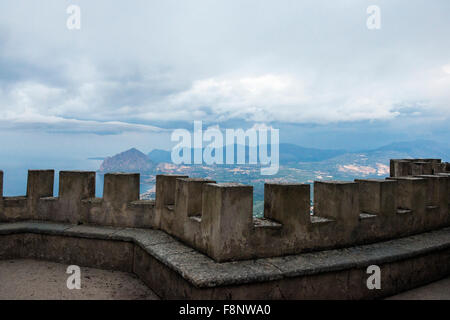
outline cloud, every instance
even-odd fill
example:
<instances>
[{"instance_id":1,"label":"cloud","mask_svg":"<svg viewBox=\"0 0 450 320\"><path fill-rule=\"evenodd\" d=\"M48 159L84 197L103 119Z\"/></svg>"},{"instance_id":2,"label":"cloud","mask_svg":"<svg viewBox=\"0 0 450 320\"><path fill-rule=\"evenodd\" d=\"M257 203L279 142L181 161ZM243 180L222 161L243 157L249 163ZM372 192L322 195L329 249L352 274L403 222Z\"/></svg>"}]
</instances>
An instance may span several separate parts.
<instances>
[{"instance_id":1,"label":"cloud","mask_svg":"<svg viewBox=\"0 0 450 320\"><path fill-rule=\"evenodd\" d=\"M173 113L162 116L177 120L191 118L193 114L200 119L222 121L237 119L253 122L318 123L387 120L399 118L407 114L402 112L413 105L418 114L431 116L437 114L449 116L450 93L445 89L450 87L449 78L441 78L429 71L415 71L423 77L418 81L410 81L407 74L400 88L396 85L397 79L361 83L359 79L343 78L335 85L325 85L320 90L320 83L323 79L319 77L304 78L291 74L266 74L259 76L230 77L224 76L195 81L189 89L169 96L165 103ZM150 117L159 117L153 112ZM206 107L209 112L202 112Z\"/></svg>"},{"instance_id":2,"label":"cloud","mask_svg":"<svg viewBox=\"0 0 450 320\"><path fill-rule=\"evenodd\" d=\"M442 69L446 74L450 74L450 64L446 65L445 64L442 68Z\"/></svg>"},{"instance_id":3,"label":"cloud","mask_svg":"<svg viewBox=\"0 0 450 320\"><path fill-rule=\"evenodd\" d=\"M450 8L448 0L438 1L432 6L422 2L407 6L387 1L380 1L383 29L369 32L365 24L367 3L354 0L345 4L291 1L235 1L217 2L200 0L181 4L177 1L152 2L139 0L132 4L79 0L83 21L80 31L68 31L65 26L67 4L60 2L30 3L26 4L11 0L0 2L0 128L62 132L110 134L121 132L160 130L156 124L162 122L203 120L211 124L229 121L241 121L253 123L321 124L369 121L409 121L413 118L441 119L450 117L450 80L448 31L450 23L445 14Z\"/></svg>"},{"instance_id":4,"label":"cloud","mask_svg":"<svg viewBox=\"0 0 450 320\"><path fill-rule=\"evenodd\" d=\"M261 112L267 111L276 106L283 108L294 107L307 100L303 93L303 85L290 76L267 74L262 76L231 78L211 78L203 80L195 81L188 90L178 93L168 97L167 101L170 106L176 110L195 110L200 106L209 106L211 111L209 118L216 117L220 120L226 120L236 118L257 121L265 121L266 115L262 115ZM205 114L201 116L209 116Z\"/></svg>"},{"instance_id":5,"label":"cloud","mask_svg":"<svg viewBox=\"0 0 450 320\"><path fill-rule=\"evenodd\" d=\"M114 135L126 132L163 132L167 130L153 126L129 123L117 121L104 121L106 122L88 120L68 119L60 117L50 116L44 116L37 114L28 113L28 114L11 118L0 119L0 128L5 129L17 129L22 131L27 130L36 130L48 133L87 133L103 135Z\"/></svg>"},{"instance_id":6,"label":"cloud","mask_svg":"<svg viewBox=\"0 0 450 320\"><path fill-rule=\"evenodd\" d=\"M160 132L165 130L155 126L117 121L85 120L70 117L71 113L80 115L84 112L91 113L90 104L95 105L96 95L92 93L92 89L89 85L81 87L78 95L73 96L66 89L50 87L44 85L40 83L28 82L22 82L10 87L6 90L0 91L0 128L4 129L31 130L36 130L45 132L64 133L118 134L124 132L134 131L139 132ZM115 111L120 113L120 109ZM89 114L84 117L88 118Z\"/></svg>"}]
</instances>

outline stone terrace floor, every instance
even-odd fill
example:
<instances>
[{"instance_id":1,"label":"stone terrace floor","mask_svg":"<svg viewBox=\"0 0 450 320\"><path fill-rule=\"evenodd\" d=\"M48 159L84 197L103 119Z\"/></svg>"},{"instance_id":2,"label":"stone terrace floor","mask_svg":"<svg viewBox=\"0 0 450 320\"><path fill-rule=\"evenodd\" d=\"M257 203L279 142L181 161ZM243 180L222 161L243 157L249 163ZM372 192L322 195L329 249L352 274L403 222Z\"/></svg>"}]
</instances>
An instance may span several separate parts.
<instances>
[{"instance_id":1,"label":"stone terrace floor","mask_svg":"<svg viewBox=\"0 0 450 320\"><path fill-rule=\"evenodd\" d=\"M67 290L66 282L69 275L66 272L67 265L56 263L32 260L6 260L0 262L0 300L5 299L46 299L55 300L60 299L64 300L95 299L107 300L124 299L159 300L158 296L144 285L138 278L131 274L117 271L110 271L81 267L81 290ZM450 300L450 276L440 281L393 296L387 299L414 300L424 300L429 299Z\"/></svg>"},{"instance_id":2,"label":"stone terrace floor","mask_svg":"<svg viewBox=\"0 0 450 320\"><path fill-rule=\"evenodd\" d=\"M68 290L66 282L70 275L65 273L68 265L50 262L31 260L5 260L0 262L0 300L5 299L29 299L36 300L40 299L57 300L92 300L96 299L105 300L113 300L117 299L128 300L140 299L141 300L154 300L159 299L157 295L150 290L145 284L132 274L116 271L109 271L92 268L81 267L81 290Z\"/></svg>"}]
</instances>

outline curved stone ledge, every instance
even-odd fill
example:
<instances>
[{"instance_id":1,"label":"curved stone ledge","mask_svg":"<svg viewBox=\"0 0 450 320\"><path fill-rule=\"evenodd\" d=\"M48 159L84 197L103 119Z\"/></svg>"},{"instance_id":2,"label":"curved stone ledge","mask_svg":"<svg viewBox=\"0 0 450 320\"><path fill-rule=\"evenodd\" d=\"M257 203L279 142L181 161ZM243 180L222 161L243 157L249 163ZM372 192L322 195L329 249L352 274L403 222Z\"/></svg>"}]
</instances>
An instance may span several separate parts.
<instances>
[{"instance_id":1,"label":"curved stone ledge","mask_svg":"<svg viewBox=\"0 0 450 320\"><path fill-rule=\"evenodd\" d=\"M397 275L398 279L392 278L387 291L377 292L359 287L356 297L361 298L384 296L429 281L435 280L450 273L450 228L448 228L385 242L348 248L281 257L219 263L180 242L171 236L159 230L100 227L30 221L14 223L0 224L0 258L17 258L33 256L39 258L74 263L82 262L88 266L99 266L105 268L114 268L135 273L163 298L296 298L323 297L318 293L322 277L349 277L357 271L356 283L361 283L369 276L364 274L368 265L385 265L388 270L406 263L404 268L399 267L406 275ZM309 283L303 296L295 293L300 287L291 286L298 281ZM405 277L416 277L400 288L391 289L392 285ZM417 269L418 261L431 262L430 271ZM279 290L280 296L267 295L266 290L275 290ZM438 261L443 264L438 271L433 269ZM413 271L408 263L416 267ZM392 271L386 271L388 275L390 278ZM269 289L257 289L262 286ZM245 290L251 290L244 295ZM75 240L83 239L80 243ZM39 253L29 252L33 250Z\"/></svg>"}]
</instances>

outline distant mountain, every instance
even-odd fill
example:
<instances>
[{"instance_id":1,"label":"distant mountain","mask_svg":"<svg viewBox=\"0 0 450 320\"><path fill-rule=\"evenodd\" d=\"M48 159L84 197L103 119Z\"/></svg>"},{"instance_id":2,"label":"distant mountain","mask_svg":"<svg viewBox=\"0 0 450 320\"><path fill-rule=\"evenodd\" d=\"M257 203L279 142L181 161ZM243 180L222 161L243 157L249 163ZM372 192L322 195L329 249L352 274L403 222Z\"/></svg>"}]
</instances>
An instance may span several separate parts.
<instances>
[{"instance_id":1,"label":"distant mountain","mask_svg":"<svg viewBox=\"0 0 450 320\"><path fill-rule=\"evenodd\" d=\"M346 150L319 149L313 148L306 148L292 144L282 143L279 145L280 163L283 164L287 164L303 162L312 162L323 161L346 153ZM148 155L151 160L156 163L171 162L171 151L153 149ZM246 161L247 163L249 159L249 147L245 145ZM237 145L235 145L235 154L234 152L235 164L237 159ZM193 162L194 149L191 149L191 161ZM226 153L224 148L224 157Z\"/></svg>"},{"instance_id":2,"label":"distant mountain","mask_svg":"<svg viewBox=\"0 0 450 320\"><path fill-rule=\"evenodd\" d=\"M315 162L327 160L332 158L346 153L346 150L321 149L313 148L306 148L296 145L292 144L288 144L280 143L280 164L286 164L304 162Z\"/></svg>"},{"instance_id":3,"label":"distant mountain","mask_svg":"<svg viewBox=\"0 0 450 320\"><path fill-rule=\"evenodd\" d=\"M450 159L450 148L444 144L425 140L418 140L416 141L398 142L389 144L375 149L352 152L345 153L327 160L327 166L331 167L332 166L342 167L342 165L354 165L374 168L380 165L389 165L390 159L426 158L438 158L444 160L444 161Z\"/></svg>"},{"instance_id":4,"label":"distant mountain","mask_svg":"<svg viewBox=\"0 0 450 320\"><path fill-rule=\"evenodd\" d=\"M148 155L148 156L153 162L158 163L170 163L171 161L171 151L162 150L158 149L153 149Z\"/></svg>"},{"instance_id":5,"label":"distant mountain","mask_svg":"<svg viewBox=\"0 0 450 320\"><path fill-rule=\"evenodd\" d=\"M118 154L111 157L107 157L102 163L100 167L99 171L103 173L110 172L147 172L152 171L155 167L155 163L151 161L149 157L140 151L134 148Z\"/></svg>"},{"instance_id":6,"label":"distant mountain","mask_svg":"<svg viewBox=\"0 0 450 320\"><path fill-rule=\"evenodd\" d=\"M374 149L351 152L343 150L308 148L303 147L292 144L283 143L279 145L280 164L287 166L294 167L303 163L321 163L327 167L335 167L352 164L362 166L370 166L375 167L380 164L388 165L391 158L440 158L444 160L450 159L450 148L443 144L432 141L422 140L417 141L399 142L393 143ZM121 171L128 172L153 172L160 163L172 163L171 158L171 151L154 149L147 155L134 148L114 156L106 158L103 162L100 169L101 172ZM245 145L245 162L249 163L249 147ZM235 163L237 163L237 145L235 145ZM193 163L193 158L194 150L191 150L191 163ZM225 149L223 154L226 154Z\"/></svg>"},{"instance_id":7,"label":"distant mountain","mask_svg":"<svg viewBox=\"0 0 450 320\"><path fill-rule=\"evenodd\" d=\"M390 152L394 152L408 155L410 159L411 158L437 158L448 159L450 155L450 148L444 144L429 140L415 140L417 141L398 142L389 144L385 146L369 151L369 153Z\"/></svg>"},{"instance_id":8,"label":"distant mountain","mask_svg":"<svg viewBox=\"0 0 450 320\"><path fill-rule=\"evenodd\" d=\"M254 212L258 214L262 214L264 203L264 185L268 182L311 183L315 181L334 180L352 181L356 178L382 178L389 175L389 159L394 158L440 158L446 161L450 160L450 147L431 141L414 141L410 142L397 142L374 149L357 151L353 151L307 148L291 144L280 144L280 164L279 172L273 176L262 176L259 166L248 165L248 154L246 158L247 165L221 165L217 166L199 165L174 165L171 160L171 151L155 150L146 155L134 148L114 156L106 158L101 165L100 172L141 172L141 198L146 199L155 197L156 174L174 174L200 178L206 178L221 182L238 182L253 186ZM247 146L246 153L250 150Z\"/></svg>"}]
</instances>

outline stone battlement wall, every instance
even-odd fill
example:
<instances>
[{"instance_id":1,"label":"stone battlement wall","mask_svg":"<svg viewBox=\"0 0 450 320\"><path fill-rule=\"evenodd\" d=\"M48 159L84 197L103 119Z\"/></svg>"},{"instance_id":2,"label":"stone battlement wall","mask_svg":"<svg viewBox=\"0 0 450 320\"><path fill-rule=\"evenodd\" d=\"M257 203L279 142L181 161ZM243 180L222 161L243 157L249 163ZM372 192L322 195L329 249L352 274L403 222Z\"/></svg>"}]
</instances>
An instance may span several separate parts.
<instances>
[{"instance_id":1,"label":"stone battlement wall","mask_svg":"<svg viewBox=\"0 0 450 320\"><path fill-rule=\"evenodd\" d=\"M218 183L210 180L189 178L185 176L159 175L156 180L156 201L139 200L139 174L104 174L104 198L95 198L95 172L63 171L59 173L59 197L53 197L54 170L30 170L28 174L27 195L22 197L0 197L0 221L5 222L28 220L37 220L121 227L160 229L219 262L277 256L357 245L392 239L450 226L449 202L450 198L449 189L450 166L437 159L391 160L391 177L384 179L372 179L349 181L318 181L314 183L314 215L310 214L310 184L269 183L265 185L264 200L264 218L252 217L253 188L242 184ZM0 191L3 192L3 172L0 172Z\"/></svg>"}]
</instances>

